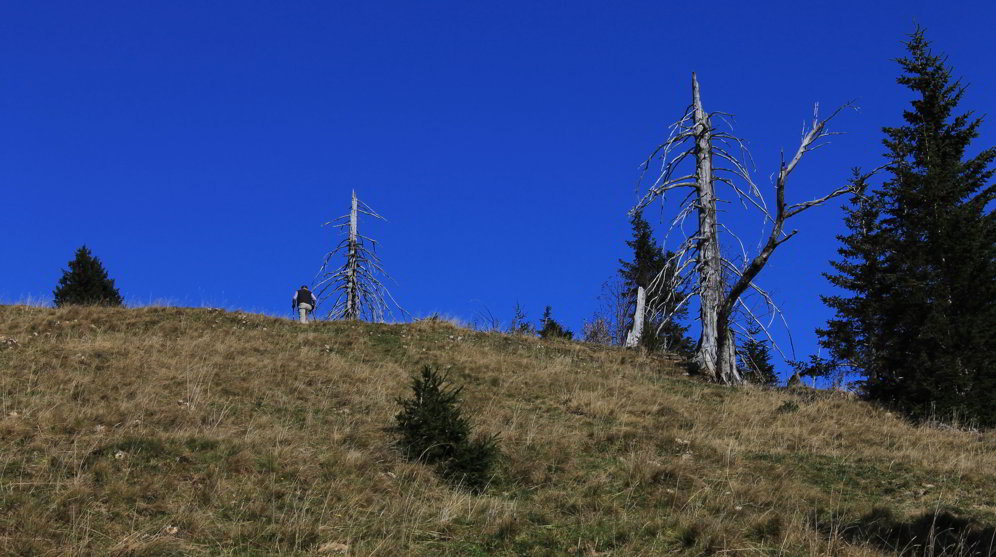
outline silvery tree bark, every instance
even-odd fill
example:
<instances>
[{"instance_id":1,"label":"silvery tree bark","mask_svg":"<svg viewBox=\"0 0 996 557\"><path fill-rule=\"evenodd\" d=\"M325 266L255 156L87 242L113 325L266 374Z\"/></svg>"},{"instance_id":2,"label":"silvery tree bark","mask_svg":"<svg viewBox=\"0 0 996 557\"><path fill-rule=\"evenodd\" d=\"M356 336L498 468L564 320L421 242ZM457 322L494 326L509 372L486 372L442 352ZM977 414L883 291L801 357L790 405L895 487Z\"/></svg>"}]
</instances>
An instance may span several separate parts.
<instances>
[{"instance_id":1,"label":"silvery tree bark","mask_svg":"<svg viewBox=\"0 0 996 557\"><path fill-rule=\"evenodd\" d=\"M774 186L776 206L773 215L747 167L749 156L744 141L728 132L715 130L711 118L724 113L708 113L703 107L698 80L692 73L692 102L681 119L671 127L671 134L645 162L645 171L656 158L661 161L661 173L633 211L641 210L655 200L664 200L668 192L686 191L668 231L682 230L686 219L694 212L698 218L695 234L685 236L669 263L676 268L669 285L663 271L648 286L649 311L656 313L670 306L672 315L664 315L665 322L694 295L698 298L701 330L695 361L702 373L718 382L728 384L742 382L742 377L736 367L733 315L738 306L767 333L771 323L763 323L741 298L750 289L762 297L773 315L779 311L770 295L753 282L777 247L798 232L784 233L785 220L853 189L850 185L839 187L824 197L792 205L785 204L785 189L788 177L806 153L820 146L820 140L832 135L825 126L841 109L821 120L816 104L811 127L804 127L800 144L791 160L786 163L783 158ZM744 208L752 207L763 215L762 232L769 223L771 228L758 255L751 260L738 236L717 220L717 185L728 188ZM739 265L721 254L720 230L739 242L744 257ZM680 300L673 299L681 284L695 285ZM727 291L724 274L733 277ZM694 160L694 170L680 171Z\"/></svg>"},{"instance_id":2,"label":"silvery tree bark","mask_svg":"<svg viewBox=\"0 0 996 557\"><path fill-rule=\"evenodd\" d=\"M646 293L645 288L639 285L637 295L637 305L633 320L633 326L627 337L625 345L629 348L638 347L642 338L646 308Z\"/></svg>"},{"instance_id":3,"label":"silvery tree bark","mask_svg":"<svg viewBox=\"0 0 996 557\"><path fill-rule=\"evenodd\" d=\"M699 367L714 375L720 370L730 368L719 358L727 352L720 351L719 310L723 298L722 265L718 236L715 183L713 172L712 135L713 131L710 116L703 108L697 78L693 73L693 102L696 173L695 177L699 227L697 268L698 274L701 333L695 360ZM721 378L722 382L741 382L734 365L728 377Z\"/></svg>"},{"instance_id":4,"label":"silvery tree bark","mask_svg":"<svg viewBox=\"0 0 996 557\"><path fill-rule=\"evenodd\" d=\"M358 218L358 202L354 189L351 198L351 210L349 216L348 247L347 260L346 291L347 299L344 316L347 319L356 319L359 313L358 303L357 280L357 272L359 261L358 253L359 249L357 238Z\"/></svg>"},{"instance_id":5,"label":"silvery tree bark","mask_svg":"<svg viewBox=\"0 0 996 557\"><path fill-rule=\"evenodd\" d=\"M315 291L320 300L326 295L335 296L328 314L328 318L352 320L361 319L383 322L386 315L391 315L393 307L404 313L379 277L388 278L375 251L377 242L358 233L358 217L360 213L382 220L386 220L365 204L358 200L353 190L350 213L323 224L346 232L346 237L331 251L326 254L316 281ZM346 260L338 267L330 268L330 261L344 254Z\"/></svg>"}]
</instances>

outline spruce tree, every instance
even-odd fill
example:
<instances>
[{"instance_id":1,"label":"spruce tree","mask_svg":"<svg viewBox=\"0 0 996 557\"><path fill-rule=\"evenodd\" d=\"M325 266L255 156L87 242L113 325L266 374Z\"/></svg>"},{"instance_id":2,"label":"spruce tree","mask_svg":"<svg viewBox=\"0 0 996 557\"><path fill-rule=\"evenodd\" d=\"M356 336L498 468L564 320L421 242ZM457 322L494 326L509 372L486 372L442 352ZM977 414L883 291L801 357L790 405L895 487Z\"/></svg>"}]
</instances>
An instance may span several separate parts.
<instances>
[{"instance_id":1,"label":"spruce tree","mask_svg":"<svg viewBox=\"0 0 996 557\"><path fill-rule=\"evenodd\" d=\"M56 307L62 307L68 305L95 305L118 306L122 305L122 297L114 285L114 280L110 279L99 258L93 256L88 248L84 245L77 250L75 257L69 264L69 269L64 271L54 292L54 303Z\"/></svg>"},{"instance_id":2,"label":"spruce tree","mask_svg":"<svg viewBox=\"0 0 996 557\"><path fill-rule=\"evenodd\" d=\"M875 355L880 352L873 347L881 345L885 338L880 313L883 300L881 283L884 279L882 268L886 237L878 229L883 199L878 192L872 192L860 171L855 168L853 182L854 194L848 205L844 207L845 221L849 234L836 236L841 244L837 251L841 259L829 263L838 274L823 273L830 283L849 294L821 296L822 302L835 311L835 316L828 321L825 328L817 330L821 344L829 353L828 361L833 363L832 367L873 377L878 363Z\"/></svg>"},{"instance_id":3,"label":"spruce tree","mask_svg":"<svg viewBox=\"0 0 996 557\"><path fill-rule=\"evenodd\" d=\"M436 465L442 476L457 485L476 491L482 491L491 479L492 471L498 457L497 436L479 436L475 439L471 438L472 429L459 404L461 389L448 385L447 379L428 366L423 366L420 375L412 379L413 396L409 399L397 399L402 410L395 416L396 430L399 434L399 445L407 458Z\"/></svg>"},{"instance_id":4,"label":"spruce tree","mask_svg":"<svg viewBox=\"0 0 996 557\"><path fill-rule=\"evenodd\" d=\"M955 110L966 88L954 78L943 57L933 54L921 28L915 31L907 43L908 55L899 61L904 73L896 80L914 93L911 109L904 112L905 125L884 128L888 162L886 182L865 207L856 207L848 215L849 234L840 253L846 258L834 266L840 274L830 280L854 295L827 300L838 314L822 332L822 341L834 354L849 360L864 377L863 390L868 397L902 409L915 418L949 418L955 415L985 425L996 425L996 318L996 222L986 206L993 200L996 187L992 182L996 149L989 148L970 158L966 150L977 135L982 119ZM861 228L874 221L879 230L869 233Z\"/></svg>"},{"instance_id":5,"label":"spruce tree","mask_svg":"<svg viewBox=\"0 0 996 557\"><path fill-rule=\"evenodd\" d=\"M552 306L546 306L540 325L542 325L538 332L539 336L544 339L553 338L560 338L568 340L573 340L573 333L565 327L555 321L552 317Z\"/></svg>"},{"instance_id":6,"label":"spruce tree","mask_svg":"<svg viewBox=\"0 0 996 557\"><path fill-rule=\"evenodd\" d=\"M514 315L512 321L509 326L508 331L510 334L531 335L535 333L533 326L529 323L527 315L523 307L517 302L514 309Z\"/></svg>"},{"instance_id":7,"label":"spruce tree","mask_svg":"<svg viewBox=\"0 0 996 557\"><path fill-rule=\"evenodd\" d=\"M680 324L679 319L687 315L687 307L677 307L683 296L682 292L667 292L671 287L676 269L675 262L669 262L673 254L657 246L651 227L640 211L631 216L632 239L625 242L632 251L632 261L619 260L620 266L619 273L623 280L624 295L626 296L626 317L625 330L629 331L632 327L636 308L637 292L640 285L647 290L648 303L655 297L668 300L656 307L657 311L647 313L640 344L649 350L675 350L685 346L685 336L688 329ZM660 287L650 291L651 282L666 268L664 280ZM668 315L672 317L665 322Z\"/></svg>"},{"instance_id":8,"label":"spruce tree","mask_svg":"<svg viewBox=\"0 0 996 557\"><path fill-rule=\"evenodd\" d=\"M776 385L777 379L773 365L770 360L770 348L767 340L758 338L763 329L755 324L748 328L748 337L743 343L739 351L740 367L746 380L755 384L768 385Z\"/></svg>"}]
</instances>

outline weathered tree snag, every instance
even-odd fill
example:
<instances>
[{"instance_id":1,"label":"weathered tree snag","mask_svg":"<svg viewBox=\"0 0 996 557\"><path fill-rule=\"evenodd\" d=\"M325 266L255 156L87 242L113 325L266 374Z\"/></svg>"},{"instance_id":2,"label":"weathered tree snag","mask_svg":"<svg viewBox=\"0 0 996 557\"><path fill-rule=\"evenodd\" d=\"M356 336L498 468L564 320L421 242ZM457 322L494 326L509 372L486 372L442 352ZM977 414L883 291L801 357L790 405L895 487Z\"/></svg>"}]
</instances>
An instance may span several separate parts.
<instances>
[{"instance_id":1,"label":"weathered tree snag","mask_svg":"<svg viewBox=\"0 0 996 557\"><path fill-rule=\"evenodd\" d=\"M328 315L332 319L354 320L364 318L381 323L387 314L391 314L392 305L404 313L377 275L389 278L375 252L376 241L358 234L358 214L362 213L381 220L387 220L358 200L353 190L350 213L324 224L346 231L346 238L325 256L315 287L316 293L320 300L327 293L336 296ZM334 269L329 269L329 263L334 257L345 252L346 262ZM366 242L371 244L372 249L367 249Z\"/></svg>"},{"instance_id":2,"label":"weathered tree snag","mask_svg":"<svg viewBox=\"0 0 996 557\"><path fill-rule=\"evenodd\" d=\"M729 336L725 330L720 334L720 327L725 324L718 317L723 298L722 263L720 252L717 225L716 197L712 163L712 127L709 115L703 108L697 76L693 73L693 97L696 173L696 189L698 200L699 242L697 269L699 281L699 291L701 334L695 357L696 363L703 372L725 383L740 382L734 365L727 378L721 376L726 358L719 359L723 339Z\"/></svg>"},{"instance_id":3,"label":"weathered tree snag","mask_svg":"<svg viewBox=\"0 0 996 557\"><path fill-rule=\"evenodd\" d=\"M358 249L357 242L357 228L358 220L357 216L358 202L354 189L351 196L351 208L349 220L348 242L346 287L347 299L347 303L343 317L346 319L354 320L358 317L357 274L358 260L357 253Z\"/></svg>"},{"instance_id":4,"label":"weathered tree snag","mask_svg":"<svg viewBox=\"0 0 996 557\"><path fill-rule=\"evenodd\" d=\"M805 130L800 145L792 159L786 164L783 159L775 184L776 212L771 214L763 196L751 177L744 158L748 156L744 142L730 133L716 131L712 124L712 113L704 111L697 76L692 74L692 104L678 122L673 125L671 135L645 162L644 171L658 156L662 163L661 174L633 211L641 210L657 198L663 201L667 192L679 189L691 190L678 207L678 212L671 224L671 230L679 229L693 211L698 215L696 234L685 238L672 259L676 269L670 285L665 286L663 273L653 280L649 289L651 311L657 312L668 299L662 299L660 293L670 297L675 285L688 282L696 285L676 306L681 307L692 296L698 296L701 333L694 360L703 374L718 382L728 384L742 382L742 377L736 367L736 346L732 327L734 311L738 306L770 336L768 325L760 321L741 298L748 288L760 294L772 313L779 312L770 296L753 282L776 248L798 232L784 233L785 220L803 211L851 191L851 185L838 188L824 197L792 205L785 204L785 187L789 176L806 153L820 146L819 140L829 136L826 125L841 109L821 121L816 104L811 130ZM765 223L773 224L767 239L757 256L749 261L742 242L729 229L718 222L716 184L725 184L745 208L752 206L763 214ZM720 228L738 240L744 256L741 267L722 256L719 235ZM679 167L689 160L695 160L695 172L675 177ZM734 276L733 286L726 291L723 275L729 270ZM740 159L730 152L736 147L744 153ZM714 166L716 159L724 166Z\"/></svg>"},{"instance_id":5,"label":"weathered tree snag","mask_svg":"<svg viewBox=\"0 0 996 557\"><path fill-rule=\"evenodd\" d=\"M642 337L646 310L646 293L645 288L639 285L637 295L637 305L633 320L633 326L626 339L626 347L631 348L639 346Z\"/></svg>"}]
</instances>

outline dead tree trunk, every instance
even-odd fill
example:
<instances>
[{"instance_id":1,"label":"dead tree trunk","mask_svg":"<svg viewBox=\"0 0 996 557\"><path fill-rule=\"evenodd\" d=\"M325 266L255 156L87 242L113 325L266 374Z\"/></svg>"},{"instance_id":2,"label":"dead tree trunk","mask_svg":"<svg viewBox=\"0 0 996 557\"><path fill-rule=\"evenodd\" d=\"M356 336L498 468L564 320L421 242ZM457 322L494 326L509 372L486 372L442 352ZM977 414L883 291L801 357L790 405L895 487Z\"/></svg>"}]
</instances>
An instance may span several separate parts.
<instances>
[{"instance_id":1,"label":"dead tree trunk","mask_svg":"<svg viewBox=\"0 0 996 557\"><path fill-rule=\"evenodd\" d=\"M701 334L694 360L702 372L725 383L740 382L740 377L734 365L730 367L724 340L729 337L727 324L719 319L724 296L722 276L723 268L718 235L715 182L713 172L712 135L713 131L709 114L703 109L697 76L693 73L693 97L696 173L695 178L698 201L697 208L699 225L697 270L699 287Z\"/></svg>"},{"instance_id":2,"label":"dead tree trunk","mask_svg":"<svg viewBox=\"0 0 996 557\"><path fill-rule=\"evenodd\" d=\"M343 318L349 320L355 320L358 316L357 270L358 266L357 223L357 198L354 189L352 195L351 209L349 220L346 286L347 301Z\"/></svg>"},{"instance_id":3,"label":"dead tree trunk","mask_svg":"<svg viewBox=\"0 0 996 557\"><path fill-rule=\"evenodd\" d=\"M646 310L646 290L639 285L637 295L637 305L633 320L633 326L626 339L626 347L631 348L639 346L642 337Z\"/></svg>"}]
</instances>

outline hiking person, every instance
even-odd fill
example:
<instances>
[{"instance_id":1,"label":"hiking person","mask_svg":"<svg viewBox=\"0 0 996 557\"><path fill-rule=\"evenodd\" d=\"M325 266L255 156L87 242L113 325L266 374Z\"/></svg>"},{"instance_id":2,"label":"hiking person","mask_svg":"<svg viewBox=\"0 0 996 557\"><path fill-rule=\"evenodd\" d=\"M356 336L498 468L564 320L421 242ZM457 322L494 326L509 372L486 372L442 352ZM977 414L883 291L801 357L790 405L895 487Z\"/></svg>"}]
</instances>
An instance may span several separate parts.
<instances>
[{"instance_id":1,"label":"hiking person","mask_svg":"<svg viewBox=\"0 0 996 557\"><path fill-rule=\"evenodd\" d=\"M302 285L294 294L292 301L292 309L299 310L300 322L306 324L308 323L308 314L314 310L317 305L317 299L309 289L307 285Z\"/></svg>"}]
</instances>

